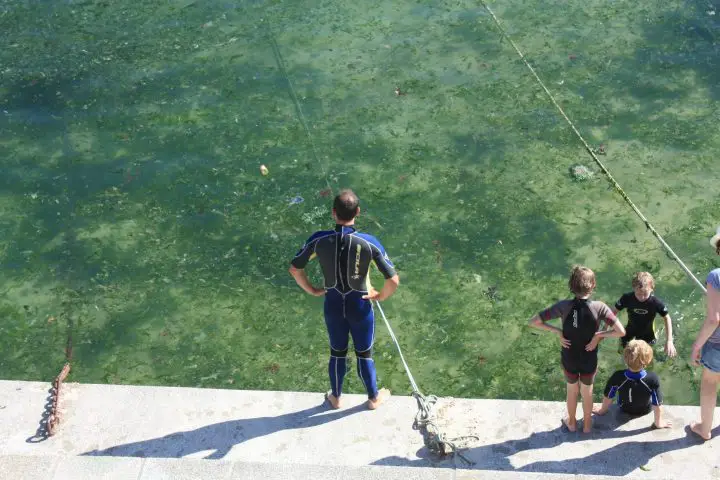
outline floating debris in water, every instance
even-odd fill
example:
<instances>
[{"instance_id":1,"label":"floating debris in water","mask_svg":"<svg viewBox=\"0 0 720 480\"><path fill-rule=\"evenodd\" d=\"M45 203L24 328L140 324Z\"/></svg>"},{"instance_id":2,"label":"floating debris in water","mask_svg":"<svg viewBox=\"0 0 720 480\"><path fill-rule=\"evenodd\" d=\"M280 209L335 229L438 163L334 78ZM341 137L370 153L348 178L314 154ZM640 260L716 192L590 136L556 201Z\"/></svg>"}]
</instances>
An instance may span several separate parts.
<instances>
[{"instance_id":1,"label":"floating debris in water","mask_svg":"<svg viewBox=\"0 0 720 480\"><path fill-rule=\"evenodd\" d=\"M329 196L332 192L331 188L325 188L327 189L320 190L318 193L320 197L325 197Z\"/></svg>"},{"instance_id":2,"label":"floating debris in water","mask_svg":"<svg viewBox=\"0 0 720 480\"><path fill-rule=\"evenodd\" d=\"M317 220L329 214L325 208L316 207L312 212L307 212L302 215L303 221L307 223L314 224L318 221Z\"/></svg>"},{"instance_id":3,"label":"floating debris in water","mask_svg":"<svg viewBox=\"0 0 720 480\"><path fill-rule=\"evenodd\" d=\"M606 147L604 144L600 144L597 148L593 149L593 152L598 155L606 155Z\"/></svg>"},{"instance_id":4,"label":"floating debris in water","mask_svg":"<svg viewBox=\"0 0 720 480\"><path fill-rule=\"evenodd\" d=\"M572 178L578 181L584 181L592 179L594 177L594 173L588 167L583 165L578 164L570 167L570 174Z\"/></svg>"},{"instance_id":5,"label":"floating debris in water","mask_svg":"<svg viewBox=\"0 0 720 480\"><path fill-rule=\"evenodd\" d=\"M263 176L267 176L269 173L269 169L264 165L260 165L260 172Z\"/></svg>"},{"instance_id":6,"label":"floating debris in water","mask_svg":"<svg viewBox=\"0 0 720 480\"><path fill-rule=\"evenodd\" d=\"M407 94L401 90L399 86L395 88L394 92L396 96L401 96Z\"/></svg>"},{"instance_id":7,"label":"floating debris in water","mask_svg":"<svg viewBox=\"0 0 720 480\"><path fill-rule=\"evenodd\" d=\"M498 287L495 285L491 286L489 286L484 293L487 298L494 302L498 300L499 297L498 292Z\"/></svg>"},{"instance_id":8,"label":"floating debris in water","mask_svg":"<svg viewBox=\"0 0 720 480\"><path fill-rule=\"evenodd\" d=\"M299 204L304 202L304 201L303 197L299 196L297 196L289 200L289 205L294 205Z\"/></svg>"}]
</instances>

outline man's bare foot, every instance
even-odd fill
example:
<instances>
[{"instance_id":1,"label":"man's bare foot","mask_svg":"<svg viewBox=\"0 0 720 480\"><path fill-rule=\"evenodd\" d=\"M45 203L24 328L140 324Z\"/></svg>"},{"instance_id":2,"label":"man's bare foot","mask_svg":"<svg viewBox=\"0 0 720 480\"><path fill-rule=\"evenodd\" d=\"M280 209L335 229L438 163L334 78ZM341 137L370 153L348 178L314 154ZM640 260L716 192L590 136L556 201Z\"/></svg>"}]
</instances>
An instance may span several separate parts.
<instances>
[{"instance_id":1,"label":"man's bare foot","mask_svg":"<svg viewBox=\"0 0 720 480\"><path fill-rule=\"evenodd\" d=\"M563 418L562 420L562 424L571 432L576 432L577 430L577 420L573 418L572 422L569 418Z\"/></svg>"},{"instance_id":2,"label":"man's bare foot","mask_svg":"<svg viewBox=\"0 0 720 480\"><path fill-rule=\"evenodd\" d=\"M698 422L693 422L689 425L692 432L693 432L701 438L706 441L710 440L711 438L711 434L709 433L706 434L702 432L701 427L700 429L701 424Z\"/></svg>"},{"instance_id":3,"label":"man's bare foot","mask_svg":"<svg viewBox=\"0 0 720 480\"><path fill-rule=\"evenodd\" d=\"M330 391L326 393L325 397L332 409L339 409L341 406L341 402L339 397L335 397L332 393L331 391Z\"/></svg>"},{"instance_id":4,"label":"man's bare foot","mask_svg":"<svg viewBox=\"0 0 720 480\"><path fill-rule=\"evenodd\" d=\"M586 422L587 421L583 421L583 433L587 434L592 432L592 421Z\"/></svg>"},{"instance_id":5,"label":"man's bare foot","mask_svg":"<svg viewBox=\"0 0 720 480\"><path fill-rule=\"evenodd\" d=\"M378 392L377 396L373 399L369 399L367 402L367 405L370 410L375 410L391 396L391 392L385 388L381 388Z\"/></svg>"}]
</instances>

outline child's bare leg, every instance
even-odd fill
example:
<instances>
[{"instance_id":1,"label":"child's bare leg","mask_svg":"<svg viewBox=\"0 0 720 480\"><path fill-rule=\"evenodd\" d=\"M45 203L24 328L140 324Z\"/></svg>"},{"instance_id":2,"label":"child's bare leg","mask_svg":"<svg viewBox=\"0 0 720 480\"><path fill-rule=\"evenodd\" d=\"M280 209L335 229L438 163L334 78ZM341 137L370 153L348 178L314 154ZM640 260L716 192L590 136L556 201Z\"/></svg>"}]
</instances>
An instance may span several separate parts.
<instances>
[{"instance_id":1,"label":"child's bare leg","mask_svg":"<svg viewBox=\"0 0 720 480\"><path fill-rule=\"evenodd\" d=\"M701 422L692 422L690 426L691 430L705 440L711 439L711 432L713 420L713 415L716 404L718 383L720 382L720 373L713 372L706 368L703 368L700 397L701 415Z\"/></svg>"},{"instance_id":2,"label":"child's bare leg","mask_svg":"<svg viewBox=\"0 0 720 480\"><path fill-rule=\"evenodd\" d=\"M570 432L575 432L577 428L577 421L576 414L578 399L579 389L580 391L579 382L574 383L567 383L567 411L568 415L567 419L563 422Z\"/></svg>"},{"instance_id":3,"label":"child's bare leg","mask_svg":"<svg viewBox=\"0 0 720 480\"><path fill-rule=\"evenodd\" d=\"M589 433L592 428L592 420L593 398L593 384L586 385L588 384L580 383L580 393L582 398L583 410L583 433Z\"/></svg>"}]
</instances>

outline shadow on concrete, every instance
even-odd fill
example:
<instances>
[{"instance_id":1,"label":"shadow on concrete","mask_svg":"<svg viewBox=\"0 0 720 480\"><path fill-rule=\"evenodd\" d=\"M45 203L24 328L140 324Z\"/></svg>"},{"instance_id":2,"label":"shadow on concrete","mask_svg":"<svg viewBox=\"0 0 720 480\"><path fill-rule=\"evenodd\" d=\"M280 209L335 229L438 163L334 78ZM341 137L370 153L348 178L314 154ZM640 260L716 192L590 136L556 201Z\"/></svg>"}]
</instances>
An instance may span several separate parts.
<instances>
[{"instance_id":1,"label":"shadow on concrete","mask_svg":"<svg viewBox=\"0 0 720 480\"><path fill-rule=\"evenodd\" d=\"M273 417L260 417L227 421L204 426L190 431L172 433L161 437L118 445L102 450L94 450L81 454L85 456L107 456L153 458L179 458L196 453L213 450L205 459L220 459L225 457L233 447L246 441L285 430L314 427L367 410L364 403L354 407L330 412L328 405L324 404L298 411Z\"/></svg>"},{"instance_id":2,"label":"shadow on concrete","mask_svg":"<svg viewBox=\"0 0 720 480\"><path fill-rule=\"evenodd\" d=\"M644 466L653 458L659 455L700 445L703 443L686 425L684 437L655 441L625 441L621 439L649 432L655 429L651 426L630 430L616 429L633 418L614 409L615 414L595 419L594 432L588 436L578 433L569 433L563 426L549 431L533 433L524 439L514 440L467 449L461 453L474 464L469 466L460 461L446 460L441 461L432 457L424 446L418 453L419 460L412 460L395 456L383 458L372 464L384 466L458 468L478 470L510 471L560 474L625 476ZM519 453L530 450L551 449L563 445L584 442L594 439L618 439L618 443L609 448L581 457L562 460L550 460L538 461L516 468L509 459ZM712 431L713 437L720 434L720 425ZM577 451L588 451L578 447ZM653 418L648 417L650 423Z\"/></svg>"}]
</instances>

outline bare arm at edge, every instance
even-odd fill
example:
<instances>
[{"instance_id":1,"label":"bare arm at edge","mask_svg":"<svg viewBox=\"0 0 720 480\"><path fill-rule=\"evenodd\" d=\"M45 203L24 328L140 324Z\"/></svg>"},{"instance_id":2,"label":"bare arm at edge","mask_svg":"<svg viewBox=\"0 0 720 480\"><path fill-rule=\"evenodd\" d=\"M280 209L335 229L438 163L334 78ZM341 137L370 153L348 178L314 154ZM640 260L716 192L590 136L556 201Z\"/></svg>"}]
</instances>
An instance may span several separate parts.
<instances>
[{"instance_id":1,"label":"bare arm at edge","mask_svg":"<svg viewBox=\"0 0 720 480\"><path fill-rule=\"evenodd\" d=\"M380 292L375 291L377 290L371 289L367 294L362 297L364 299L379 301L387 300L391 296L392 296L397 289L400 282L399 277L396 273L395 275L385 280L384 284Z\"/></svg>"},{"instance_id":2,"label":"bare arm at edge","mask_svg":"<svg viewBox=\"0 0 720 480\"><path fill-rule=\"evenodd\" d=\"M304 269L299 269L291 265L289 269L289 273L295 280L298 285L307 293L314 296L321 296L325 294L325 290L323 289L314 287L310 282Z\"/></svg>"}]
</instances>

